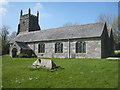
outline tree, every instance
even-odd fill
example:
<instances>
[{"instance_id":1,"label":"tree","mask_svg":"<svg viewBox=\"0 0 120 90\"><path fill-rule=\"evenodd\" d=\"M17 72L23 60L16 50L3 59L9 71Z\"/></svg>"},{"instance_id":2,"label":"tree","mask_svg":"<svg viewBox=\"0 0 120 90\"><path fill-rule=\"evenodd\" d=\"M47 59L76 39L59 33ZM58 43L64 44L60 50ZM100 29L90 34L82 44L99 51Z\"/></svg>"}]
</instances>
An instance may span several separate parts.
<instances>
[{"instance_id":1,"label":"tree","mask_svg":"<svg viewBox=\"0 0 120 90\"><path fill-rule=\"evenodd\" d=\"M0 36L0 57L2 54L2 38Z\"/></svg>"},{"instance_id":2,"label":"tree","mask_svg":"<svg viewBox=\"0 0 120 90\"><path fill-rule=\"evenodd\" d=\"M118 24L119 24L120 23L119 20L117 19L120 19L120 16L114 17L113 15L107 14L100 14L98 17L97 21L102 22L106 22L107 26L113 27L112 28L114 37L115 45L115 49L120 49L120 29ZM118 23L118 22L119 22L119 23Z\"/></svg>"},{"instance_id":3,"label":"tree","mask_svg":"<svg viewBox=\"0 0 120 90\"><path fill-rule=\"evenodd\" d=\"M70 22L63 24L63 27L68 27L76 25L78 25L78 23L75 23Z\"/></svg>"},{"instance_id":4,"label":"tree","mask_svg":"<svg viewBox=\"0 0 120 90\"><path fill-rule=\"evenodd\" d=\"M116 16L112 24L112 26L114 31L114 35L116 43L115 42L116 46L115 44L116 48L116 49L120 49L120 24L119 26L120 22L120 16L117 17Z\"/></svg>"},{"instance_id":5,"label":"tree","mask_svg":"<svg viewBox=\"0 0 120 90\"><path fill-rule=\"evenodd\" d=\"M14 30L14 33L13 31L9 37L9 41L12 41L16 36L17 34Z\"/></svg>"},{"instance_id":6,"label":"tree","mask_svg":"<svg viewBox=\"0 0 120 90\"><path fill-rule=\"evenodd\" d=\"M108 26L112 26L112 22L113 22L115 17L113 15L107 14L100 14L98 17L97 21L102 22L106 22Z\"/></svg>"},{"instance_id":7,"label":"tree","mask_svg":"<svg viewBox=\"0 0 120 90\"><path fill-rule=\"evenodd\" d=\"M8 32L9 28L8 26L2 26L0 29L0 36L2 39L2 56L4 54L8 54L9 52L9 43L8 38L9 30Z\"/></svg>"}]
</instances>

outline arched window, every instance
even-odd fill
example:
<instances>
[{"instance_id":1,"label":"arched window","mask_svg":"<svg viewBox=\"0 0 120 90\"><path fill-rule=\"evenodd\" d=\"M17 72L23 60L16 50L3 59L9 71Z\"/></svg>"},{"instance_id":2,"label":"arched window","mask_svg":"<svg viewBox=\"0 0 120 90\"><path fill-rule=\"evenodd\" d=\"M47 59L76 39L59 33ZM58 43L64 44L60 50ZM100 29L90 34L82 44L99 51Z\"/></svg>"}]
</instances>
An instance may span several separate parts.
<instances>
[{"instance_id":1,"label":"arched window","mask_svg":"<svg viewBox=\"0 0 120 90\"><path fill-rule=\"evenodd\" d=\"M44 43L40 43L39 45L38 43L38 53L45 53L45 44Z\"/></svg>"},{"instance_id":2,"label":"arched window","mask_svg":"<svg viewBox=\"0 0 120 90\"><path fill-rule=\"evenodd\" d=\"M84 42L77 42L76 45L76 53L86 53L86 43Z\"/></svg>"},{"instance_id":3,"label":"arched window","mask_svg":"<svg viewBox=\"0 0 120 90\"><path fill-rule=\"evenodd\" d=\"M55 53L63 53L63 43L58 42L58 43L55 44Z\"/></svg>"}]
</instances>

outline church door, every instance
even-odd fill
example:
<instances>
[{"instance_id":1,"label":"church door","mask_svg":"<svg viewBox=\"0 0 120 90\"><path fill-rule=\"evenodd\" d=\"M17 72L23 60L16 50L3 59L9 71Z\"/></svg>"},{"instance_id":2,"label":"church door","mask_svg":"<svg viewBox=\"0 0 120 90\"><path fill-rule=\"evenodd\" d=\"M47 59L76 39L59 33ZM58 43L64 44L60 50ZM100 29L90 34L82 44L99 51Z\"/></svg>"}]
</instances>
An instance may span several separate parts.
<instances>
[{"instance_id":1,"label":"church door","mask_svg":"<svg viewBox=\"0 0 120 90\"><path fill-rule=\"evenodd\" d=\"M12 53L12 57L16 57L17 55L17 49L15 48L13 48Z\"/></svg>"}]
</instances>

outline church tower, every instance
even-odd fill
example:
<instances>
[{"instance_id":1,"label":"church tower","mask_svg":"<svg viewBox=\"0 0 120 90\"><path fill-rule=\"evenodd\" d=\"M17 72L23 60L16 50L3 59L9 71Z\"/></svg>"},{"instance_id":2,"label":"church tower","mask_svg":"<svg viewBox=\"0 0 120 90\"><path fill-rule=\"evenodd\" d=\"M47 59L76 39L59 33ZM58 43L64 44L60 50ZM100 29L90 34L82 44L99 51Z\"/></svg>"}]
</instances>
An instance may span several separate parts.
<instances>
[{"instance_id":1,"label":"church tower","mask_svg":"<svg viewBox=\"0 0 120 90\"><path fill-rule=\"evenodd\" d=\"M24 16L22 11L21 9L20 16L20 21L18 25L18 33L16 34L27 32L36 31L41 30L39 24L38 23L39 19L38 21L39 17L39 12L37 12L37 16L31 14L31 11L29 7L28 12L28 14L24 14Z\"/></svg>"}]
</instances>

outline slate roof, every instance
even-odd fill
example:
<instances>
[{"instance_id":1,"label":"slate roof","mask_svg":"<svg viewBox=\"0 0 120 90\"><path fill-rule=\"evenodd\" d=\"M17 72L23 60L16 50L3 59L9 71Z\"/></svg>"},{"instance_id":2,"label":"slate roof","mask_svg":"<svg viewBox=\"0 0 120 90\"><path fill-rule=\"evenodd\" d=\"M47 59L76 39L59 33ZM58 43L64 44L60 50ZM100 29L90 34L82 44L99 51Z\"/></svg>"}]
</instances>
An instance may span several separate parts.
<instances>
[{"instance_id":1,"label":"slate roof","mask_svg":"<svg viewBox=\"0 0 120 90\"><path fill-rule=\"evenodd\" d=\"M28 46L27 44L20 42L16 42L16 43L20 48L24 49L31 50Z\"/></svg>"},{"instance_id":2,"label":"slate roof","mask_svg":"<svg viewBox=\"0 0 120 90\"><path fill-rule=\"evenodd\" d=\"M16 41L25 42L41 41L52 40L67 39L82 38L98 37L100 37L102 34L105 23L91 23L93 24L78 25L68 27L64 27L51 29L46 30L36 31L31 32L23 33L18 34L12 42Z\"/></svg>"}]
</instances>

